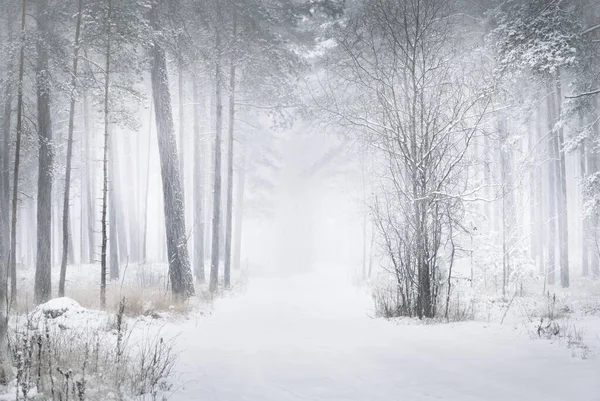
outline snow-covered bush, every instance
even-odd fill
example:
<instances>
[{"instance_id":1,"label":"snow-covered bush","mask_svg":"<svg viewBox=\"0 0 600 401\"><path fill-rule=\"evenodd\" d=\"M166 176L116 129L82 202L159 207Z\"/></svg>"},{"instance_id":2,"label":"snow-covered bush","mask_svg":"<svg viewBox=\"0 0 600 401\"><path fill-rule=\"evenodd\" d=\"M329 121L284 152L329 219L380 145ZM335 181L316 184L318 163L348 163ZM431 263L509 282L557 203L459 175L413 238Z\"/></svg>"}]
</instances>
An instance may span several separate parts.
<instances>
[{"instance_id":1,"label":"snow-covered bush","mask_svg":"<svg viewBox=\"0 0 600 401\"><path fill-rule=\"evenodd\" d=\"M123 299L116 314L112 316L104 312L85 309L72 299L60 298L39 306L30 314L11 325L10 346L15 366L15 378L12 384L16 399L45 400L130 400L155 400L171 389L169 381L176 359L171 341L163 338L160 333L142 338L135 332L125 316L127 304Z\"/></svg>"}]
</instances>

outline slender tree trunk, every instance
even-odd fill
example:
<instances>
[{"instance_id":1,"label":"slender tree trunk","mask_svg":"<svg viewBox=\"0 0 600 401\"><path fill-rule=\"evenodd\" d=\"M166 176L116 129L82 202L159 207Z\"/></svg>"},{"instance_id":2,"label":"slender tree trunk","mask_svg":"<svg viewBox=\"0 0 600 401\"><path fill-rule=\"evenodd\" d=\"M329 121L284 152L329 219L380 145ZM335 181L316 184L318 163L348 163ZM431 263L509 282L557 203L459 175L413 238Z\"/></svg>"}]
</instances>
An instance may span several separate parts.
<instances>
[{"instance_id":1,"label":"slender tree trunk","mask_svg":"<svg viewBox=\"0 0 600 401\"><path fill-rule=\"evenodd\" d=\"M121 188L121 177L120 156L119 149L123 148L122 143L118 142L122 137L122 133L117 130L118 136L111 130L109 150L109 226L114 226L116 230L118 243L118 255L120 260L124 260L128 262L130 257L130 248L128 242L127 222ZM111 276L111 279L118 278L118 269L115 277ZM110 219L113 212L115 219ZM114 211L110 211L113 206ZM110 232L112 227L109 227ZM111 272L113 275L115 272Z\"/></svg>"},{"instance_id":2,"label":"slender tree trunk","mask_svg":"<svg viewBox=\"0 0 600 401\"><path fill-rule=\"evenodd\" d=\"M63 237L61 266L59 284L59 297L65 296L65 285L68 253L69 247L69 213L70 191L73 139L74 123L76 99L76 93L75 89L77 82L79 43L80 31L81 24L83 0L78 0L78 10L76 26L74 51L73 55L71 88L67 146L65 181L63 212Z\"/></svg>"},{"instance_id":3,"label":"slender tree trunk","mask_svg":"<svg viewBox=\"0 0 600 401\"><path fill-rule=\"evenodd\" d=\"M103 180L102 197L101 220L102 231L101 248L101 284L100 288L101 292L100 297L101 307L106 308L106 287L107 265L107 257L108 235L107 228L108 188L108 160L110 139L110 134L109 127L110 123L109 118L109 99L110 77L111 34L112 0L108 0L108 7L106 19L107 29L107 44L105 58L105 66L104 105L104 137L103 160Z\"/></svg>"},{"instance_id":4,"label":"slender tree trunk","mask_svg":"<svg viewBox=\"0 0 600 401\"><path fill-rule=\"evenodd\" d=\"M599 222L597 216L594 216L589 223L596 233L593 238L595 243L591 254L590 265L590 270L594 279L600 278L600 242L598 237L597 239L598 227ZM593 150L591 146L587 146L587 174L594 174L599 171L598 158L598 150ZM596 120L592 126L593 138L600 138L600 123ZM600 110L600 100L596 96L595 105L596 110Z\"/></svg>"},{"instance_id":5,"label":"slender tree trunk","mask_svg":"<svg viewBox=\"0 0 600 401\"><path fill-rule=\"evenodd\" d=\"M581 253L581 262L582 276L585 277L589 276L588 249L588 242L589 226L588 217L584 217L582 221L582 230ZM580 177L581 188L583 188L583 183L587 175L586 156L586 141L583 141L579 147ZM583 119L581 116L580 122L580 126L583 126ZM583 193L582 195L582 201L583 199Z\"/></svg>"},{"instance_id":6,"label":"slender tree trunk","mask_svg":"<svg viewBox=\"0 0 600 401\"><path fill-rule=\"evenodd\" d=\"M49 65L47 45L38 39L37 47L36 83L37 97L37 110L38 114L37 123L39 142L39 166L38 189L37 224L37 254L34 295L35 302L39 304L48 301L51 297L51 272L52 254L51 250L52 226L52 168L53 164L52 133L50 102ZM48 0L39 0L37 7L37 21L38 31L42 37L46 36L49 30L49 23L47 13Z\"/></svg>"},{"instance_id":7,"label":"slender tree trunk","mask_svg":"<svg viewBox=\"0 0 600 401\"><path fill-rule=\"evenodd\" d=\"M536 205L536 222L538 258L537 260L538 266L538 270L544 278L546 273L545 270L545 225L544 221L546 218L546 205L544 201L544 188L543 165L539 162L537 162L535 168L535 187L537 204ZM537 108L535 125L536 131L536 136L538 143L543 143L544 135L541 128L543 124L541 109ZM544 148L541 149L543 152Z\"/></svg>"},{"instance_id":8,"label":"slender tree trunk","mask_svg":"<svg viewBox=\"0 0 600 401\"><path fill-rule=\"evenodd\" d=\"M165 53L159 42L155 41L151 51L151 71L152 91L154 100L163 186L165 220L169 265L169 274L173 295L178 298L185 299L194 294L193 279L189 260L186 237L183 195L179 170L175 134L171 104ZM152 24L154 29L158 30L157 19L157 8L159 3L155 2L152 8Z\"/></svg>"},{"instance_id":9,"label":"slender tree trunk","mask_svg":"<svg viewBox=\"0 0 600 401\"><path fill-rule=\"evenodd\" d=\"M231 282L232 237L233 209L233 171L234 149L235 105L236 64L235 60L235 56L232 56L230 69L229 118L228 154L227 169L226 220L225 243L224 272L224 287L229 289ZM233 32L232 34L234 42L236 40L237 30L237 13L235 9L233 12Z\"/></svg>"},{"instance_id":10,"label":"slender tree trunk","mask_svg":"<svg viewBox=\"0 0 600 401\"><path fill-rule=\"evenodd\" d=\"M127 195L127 200L126 204L128 208L127 218L128 226L126 241L128 244L128 257L127 262L140 262L139 245L139 238L140 234L138 218L139 211L138 206L138 193L137 189L141 185L136 185L135 190L128 190L123 185L122 181L121 168L119 168L118 185L121 202L121 210L124 211L123 196ZM130 175L136 176L136 184L140 183L138 173L140 160L135 159L138 153L133 152L137 145L131 142L136 138L132 135L127 135L122 138L126 142L126 146L129 156L124 158L125 166Z\"/></svg>"},{"instance_id":11,"label":"slender tree trunk","mask_svg":"<svg viewBox=\"0 0 600 401\"><path fill-rule=\"evenodd\" d=\"M96 198L95 183L95 169L94 164L89 162L93 159L92 145L94 141L94 131L90 119L90 109L88 96L88 93L86 89L83 90L83 108L86 154L86 188L85 186L86 200L87 234L88 238L88 262L93 263L96 254L95 243L95 234L96 220L94 211Z\"/></svg>"},{"instance_id":12,"label":"slender tree trunk","mask_svg":"<svg viewBox=\"0 0 600 401\"><path fill-rule=\"evenodd\" d=\"M3 140L1 152L2 165L2 173L0 177L0 252L0 385L7 385L9 380L10 358L8 343L8 278L10 230L10 174L9 170L10 158L10 134L12 111L12 92L14 87L11 83L13 76L13 59L9 56L7 60L7 79L5 88L3 126ZM7 41L11 41L13 37L13 15L12 4L6 3L5 8L7 35Z\"/></svg>"},{"instance_id":13,"label":"slender tree trunk","mask_svg":"<svg viewBox=\"0 0 600 401\"><path fill-rule=\"evenodd\" d=\"M216 46L215 50L217 55L215 77L216 124L215 139L215 157L214 164L215 168L213 194L212 242L211 267L209 289L212 294L217 290L219 265L219 243L221 196L221 142L222 120L222 109L221 78L221 56L222 56L220 27L218 25L215 30L216 38L215 42ZM222 21L221 17L220 0L217 0L217 21Z\"/></svg>"},{"instance_id":14,"label":"slender tree trunk","mask_svg":"<svg viewBox=\"0 0 600 401\"><path fill-rule=\"evenodd\" d=\"M204 245L205 237L204 233L205 229L204 208L204 176L205 172L204 147L204 127L200 127L200 121L202 117L201 108L201 100L199 90L198 77L194 77L193 87L194 109L194 182L193 186L194 196L194 220L195 224L194 235L194 270L196 279L200 284L204 284L205 280L204 261Z\"/></svg>"},{"instance_id":15,"label":"slender tree trunk","mask_svg":"<svg viewBox=\"0 0 600 401\"><path fill-rule=\"evenodd\" d=\"M560 269L561 285L564 289L570 286L569 267L569 251L568 228L567 182L566 181L566 159L564 149L564 135L562 126L557 129L555 138L557 142L556 144L558 155L558 172L557 177L559 182L557 195L558 195L558 225L559 235L560 261L561 271ZM562 95L560 74L558 72L555 82L555 95L556 107L555 122L561 118L562 110Z\"/></svg>"},{"instance_id":16,"label":"slender tree trunk","mask_svg":"<svg viewBox=\"0 0 600 401\"><path fill-rule=\"evenodd\" d=\"M240 158L237 176L236 191L235 214L235 238L233 259L234 261L233 268L239 270L241 267L241 251L242 245L243 223L245 183L246 165L246 150L244 145L241 145Z\"/></svg>"},{"instance_id":17,"label":"slender tree trunk","mask_svg":"<svg viewBox=\"0 0 600 401\"><path fill-rule=\"evenodd\" d=\"M142 219L143 221L143 234L142 257L142 262L143 264L147 263L147 251L148 229L147 231L148 223L148 208L149 194L150 172L150 153L152 138L152 115L154 111L153 101L151 101L150 112L149 130L147 146L146 168L145 173L146 173L144 202Z\"/></svg>"},{"instance_id":18,"label":"slender tree trunk","mask_svg":"<svg viewBox=\"0 0 600 401\"><path fill-rule=\"evenodd\" d=\"M492 193L491 191L492 185L491 178L491 174L490 157L491 149L489 143L489 139L487 135L484 135L484 139L483 158L484 164L483 168L484 172L484 194L485 198L484 207L484 214L486 218L489 230L493 229L492 213L491 206Z\"/></svg>"},{"instance_id":19,"label":"slender tree trunk","mask_svg":"<svg viewBox=\"0 0 600 401\"><path fill-rule=\"evenodd\" d=\"M535 185L536 181L536 172L534 144L536 139L535 131L528 136L528 143L527 150L529 157L535 161L531 164L529 174L529 201L530 231L529 229L530 237L530 258L534 263L534 265L538 258L538 252L537 246L538 242L537 238L539 233L536 231L537 223L536 219L537 213L536 211L538 202L536 198L536 189Z\"/></svg>"},{"instance_id":20,"label":"slender tree trunk","mask_svg":"<svg viewBox=\"0 0 600 401\"><path fill-rule=\"evenodd\" d=\"M548 191L547 195L548 199L548 249L547 278L546 282L552 286L555 282L555 274L556 264L555 260L556 254L556 228L557 224L556 207L556 195L558 186L556 183L557 161L558 157L557 150L555 143L554 116L554 97L548 94L546 104L548 129L551 133L548 143L549 152L548 175Z\"/></svg>"},{"instance_id":21,"label":"slender tree trunk","mask_svg":"<svg viewBox=\"0 0 600 401\"><path fill-rule=\"evenodd\" d=\"M178 122L179 126L179 168L181 183L181 188L183 196L184 210L185 208L185 128L184 119L185 115L184 110L184 78L183 63L181 59L178 62L178 98L179 108L178 112L179 120Z\"/></svg>"},{"instance_id":22,"label":"slender tree trunk","mask_svg":"<svg viewBox=\"0 0 600 401\"><path fill-rule=\"evenodd\" d=\"M108 205L109 253L109 277L111 281L119 279L119 273L120 269L119 265L123 250L121 246L121 240L122 232L118 227L124 222L117 216L117 209L122 206L118 204L117 197L118 185L116 180L119 173L116 167L116 155L117 151L114 146L115 142L114 132L110 131L109 136L108 188Z\"/></svg>"},{"instance_id":23,"label":"slender tree trunk","mask_svg":"<svg viewBox=\"0 0 600 401\"><path fill-rule=\"evenodd\" d=\"M21 141L22 137L23 88L24 64L24 51L25 49L24 36L26 9L26 0L22 0L21 9L20 49L19 56L19 72L17 92L17 117L15 153L13 175L12 198L11 225L11 239L9 261L9 268L11 279L11 304L15 304L17 295L16 274L17 248L17 242L18 192Z\"/></svg>"}]
</instances>

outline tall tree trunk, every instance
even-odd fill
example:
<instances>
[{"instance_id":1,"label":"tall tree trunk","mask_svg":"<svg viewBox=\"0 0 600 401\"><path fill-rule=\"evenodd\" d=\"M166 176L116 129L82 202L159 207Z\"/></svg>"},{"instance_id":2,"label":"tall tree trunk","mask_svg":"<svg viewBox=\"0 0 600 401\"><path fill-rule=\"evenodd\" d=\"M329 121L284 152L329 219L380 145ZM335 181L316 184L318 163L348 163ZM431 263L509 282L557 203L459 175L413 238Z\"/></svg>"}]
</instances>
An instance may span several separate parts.
<instances>
[{"instance_id":1,"label":"tall tree trunk","mask_svg":"<svg viewBox=\"0 0 600 401\"><path fill-rule=\"evenodd\" d=\"M9 170L10 158L10 134L12 111L12 92L14 87L11 83L13 78L13 59L9 55L7 61L5 90L3 124L3 140L1 152L1 160L2 173L0 177L0 272L0 385L7 385L9 380L10 358L8 343L8 271L10 224L10 174ZM6 39L10 42L13 38L13 15L12 4L5 2L6 27L7 32Z\"/></svg>"},{"instance_id":2,"label":"tall tree trunk","mask_svg":"<svg viewBox=\"0 0 600 401\"><path fill-rule=\"evenodd\" d=\"M536 140L535 130L532 131L528 137L527 155L531 158L532 162L529 173L529 197L530 243L530 258L535 264L538 259L538 236L540 233L536 232L537 222L537 213L536 209L538 208L536 194L536 162L534 156L535 155L534 144Z\"/></svg>"},{"instance_id":3,"label":"tall tree trunk","mask_svg":"<svg viewBox=\"0 0 600 401\"><path fill-rule=\"evenodd\" d=\"M145 172L146 176L145 181L145 185L144 204L142 213L143 227L142 261L143 264L147 263L147 251L148 229L147 231L148 223L148 208L149 194L150 172L150 152L152 140L152 115L154 111L153 101L151 101L150 111L149 116L150 116L148 138L147 147L146 164L146 168Z\"/></svg>"},{"instance_id":4,"label":"tall tree trunk","mask_svg":"<svg viewBox=\"0 0 600 401\"><path fill-rule=\"evenodd\" d=\"M545 233L546 207L544 200L546 197L544 193L544 189L543 164L536 161L535 172L536 177L535 181L536 201L537 199L536 209L536 222L538 258L537 260L538 266L538 270L544 278L546 274L545 269ZM542 116L541 109L537 108L535 125L536 133L536 140L541 144L544 140L545 133L542 132L543 121ZM540 149L543 152L545 148Z\"/></svg>"},{"instance_id":5,"label":"tall tree trunk","mask_svg":"<svg viewBox=\"0 0 600 401\"><path fill-rule=\"evenodd\" d=\"M491 164L490 160L491 148L489 144L489 140L488 135L484 135L483 159L484 163L483 167L484 173L484 195L485 199L484 204L484 214L486 218L487 222L487 226L489 230L493 229L492 213L491 206L492 198L492 194L491 187L492 189L491 172Z\"/></svg>"},{"instance_id":6,"label":"tall tree trunk","mask_svg":"<svg viewBox=\"0 0 600 401\"><path fill-rule=\"evenodd\" d=\"M109 149L109 226L114 226L116 230L118 243L118 251L119 259L129 262L130 254L130 248L128 242L127 221L121 189L121 178L120 155L119 149L123 149L122 143L118 142L122 137L122 133L117 130L118 135L111 131ZM114 212L110 210L113 205L114 207L115 219L111 219L110 215ZM111 279L118 278L118 270L115 277L111 276ZM110 232L112 227L109 227Z\"/></svg>"},{"instance_id":7,"label":"tall tree trunk","mask_svg":"<svg viewBox=\"0 0 600 401\"><path fill-rule=\"evenodd\" d=\"M8 51L6 63L6 75L4 95L3 126L2 148L0 156L2 172L0 175L0 268L8 272L8 257L10 245L10 157L10 136L12 112L13 85L12 82L14 78L13 74L14 63L10 53ZM6 38L7 42L13 40L13 15L12 4L7 2L4 7L7 16L6 21Z\"/></svg>"},{"instance_id":8,"label":"tall tree trunk","mask_svg":"<svg viewBox=\"0 0 600 401\"><path fill-rule=\"evenodd\" d=\"M178 113L179 119L178 123L179 127L179 169L184 209L185 211L185 127L184 120L185 116L184 109L184 78L183 63L181 59L179 59L178 64L178 100L179 106Z\"/></svg>"},{"instance_id":9,"label":"tall tree trunk","mask_svg":"<svg viewBox=\"0 0 600 401\"><path fill-rule=\"evenodd\" d=\"M9 261L9 268L11 279L11 304L15 304L17 295L16 274L17 248L17 240L18 194L19 173L20 165L20 153L22 136L23 110L23 87L24 65L24 52L25 48L24 37L26 9L26 0L22 0L21 9L20 47L19 58L19 71L17 93L17 117L15 153L13 174L11 224L11 239Z\"/></svg>"},{"instance_id":10,"label":"tall tree trunk","mask_svg":"<svg viewBox=\"0 0 600 401\"><path fill-rule=\"evenodd\" d=\"M110 280L117 280L119 277L119 269L120 255L122 255L123 250L121 246L122 231L118 228L123 224L123 220L118 218L117 211L121 206L117 200L117 193L118 189L117 177L119 173L116 167L116 151L114 132L110 131L109 136L108 188L108 223L109 235L108 239L109 243L109 276Z\"/></svg>"},{"instance_id":11,"label":"tall tree trunk","mask_svg":"<svg viewBox=\"0 0 600 401\"><path fill-rule=\"evenodd\" d=\"M136 138L132 135L127 135L122 139L126 141L126 148L128 152L128 157L125 157L125 167L130 174L136 177L136 190L129 191L124 188L121 181L122 177L119 168L118 186L121 196L128 194L127 203L128 211L127 216L128 228L127 232L128 236L126 237L128 245L128 262L140 262L139 244L140 226L138 220L139 209L138 208L138 191L140 180L138 180L139 175L136 170L139 170L140 160L135 159L138 153L134 152L136 145L132 141ZM121 203L122 211L125 211L123 203Z\"/></svg>"},{"instance_id":12,"label":"tall tree trunk","mask_svg":"<svg viewBox=\"0 0 600 401\"><path fill-rule=\"evenodd\" d=\"M195 224L194 235L194 269L196 280L203 285L205 281L204 261L205 221L204 198L205 194L204 181L205 168L204 149L204 143L205 139L204 132L204 127L199 126L202 118L201 107L201 100L199 90L198 77L196 76L193 83L194 115L194 175L193 179L194 203L194 220Z\"/></svg>"},{"instance_id":13,"label":"tall tree trunk","mask_svg":"<svg viewBox=\"0 0 600 401\"><path fill-rule=\"evenodd\" d=\"M219 265L219 247L221 196L221 142L222 120L222 111L221 78L221 56L222 56L220 27L216 25L215 32L216 38L215 43L216 59L215 84L216 120L214 164L215 171L214 175L213 198L212 235L211 263L211 267L209 289L212 294L217 290ZM217 21L221 21L221 15L220 0L217 0Z\"/></svg>"},{"instance_id":14,"label":"tall tree trunk","mask_svg":"<svg viewBox=\"0 0 600 401\"><path fill-rule=\"evenodd\" d=\"M229 289L231 282L232 237L233 207L233 171L234 149L235 108L236 68L235 55L232 55L230 68L229 109L229 131L228 140L227 183L226 206L226 220L225 243L224 268L224 287ZM234 8L233 12L232 31L233 40L236 41L237 31L237 12Z\"/></svg>"},{"instance_id":15,"label":"tall tree trunk","mask_svg":"<svg viewBox=\"0 0 600 401\"><path fill-rule=\"evenodd\" d=\"M101 271L100 300L102 309L106 307L106 287L107 265L107 257L108 235L107 228L108 188L108 161L110 138L110 134L109 127L110 123L109 118L109 99L110 77L111 34L112 0L108 0L108 6L106 19L107 35L107 44L105 57L104 108L104 136L103 159L103 168L101 220L102 233L101 246Z\"/></svg>"},{"instance_id":16,"label":"tall tree trunk","mask_svg":"<svg viewBox=\"0 0 600 401\"><path fill-rule=\"evenodd\" d=\"M37 224L37 253L34 294L35 302L39 304L48 301L51 296L51 261L52 254L51 250L52 224L52 168L53 164L52 133L50 102L49 66L48 53L45 43L38 39L37 46L36 82L37 98L37 110L38 114L37 123L39 142L39 166L38 189ZM47 14L48 0L39 0L37 7L37 14L36 18L39 34L45 38L49 30L49 22Z\"/></svg>"},{"instance_id":17,"label":"tall tree trunk","mask_svg":"<svg viewBox=\"0 0 600 401\"><path fill-rule=\"evenodd\" d=\"M548 191L547 195L548 203L548 258L546 278L546 282L551 285L555 284L556 254L556 228L557 224L556 205L556 195L558 186L556 182L557 164L558 155L556 146L554 124L555 106L553 97L550 93L547 97L546 106L548 130L551 134L548 140L548 146L549 162L547 167L548 175ZM553 92L553 87L549 85L549 89Z\"/></svg>"},{"instance_id":18,"label":"tall tree trunk","mask_svg":"<svg viewBox=\"0 0 600 401\"><path fill-rule=\"evenodd\" d=\"M81 190L85 192L85 213L87 221L86 234L88 238L88 253L87 262L92 263L95 258L95 234L96 220L94 211L95 209L95 183L94 164L89 162L93 159L92 143L94 142L94 131L90 119L90 109L87 89L83 89L83 105L85 153L85 176L86 186Z\"/></svg>"},{"instance_id":19,"label":"tall tree trunk","mask_svg":"<svg viewBox=\"0 0 600 401\"><path fill-rule=\"evenodd\" d=\"M588 248L588 244L589 226L588 217L584 216L582 222L582 230L581 253L581 262L582 276L585 277L589 276ZM586 178L587 174L586 157L586 141L583 141L579 148L579 156L580 178L581 188L583 188L583 183ZM583 127L583 119L581 116L580 122L580 126ZM583 193L582 195L582 202L583 200Z\"/></svg>"},{"instance_id":20,"label":"tall tree trunk","mask_svg":"<svg viewBox=\"0 0 600 401\"><path fill-rule=\"evenodd\" d=\"M597 216L594 216L589 223L596 233L593 238L595 243L591 254L590 265L590 270L594 279L600 278L600 239L597 237L599 220ZM593 150L593 146L587 146L587 173L591 175L596 173L599 171L598 154L598 150ZM592 126L593 138L600 138L600 123L597 119ZM600 110L600 101L596 95L595 104L596 110Z\"/></svg>"},{"instance_id":21,"label":"tall tree trunk","mask_svg":"<svg viewBox=\"0 0 600 401\"><path fill-rule=\"evenodd\" d=\"M65 184L63 210L63 218L62 222L63 228L63 237L61 266L59 284L59 297L65 296L65 286L67 263L69 244L69 213L70 191L72 157L73 139L74 123L76 99L76 93L75 89L77 82L79 43L80 31L81 24L83 0L78 0L78 10L75 37L72 67L72 73L68 132L66 161Z\"/></svg>"},{"instance_id":22,"label":"tall tree trunk","mask_svg":"<svg viewBox=\"0 0 600 401\"><path fill-rule=\"evenodd\" d=\"M177 149L171 104L165 53L159 42L155 41L151 49L151 72L152 90L154 101L163 187L165 220L169 266L169 274L173 296L184 299L194 294L193 279L189 260L185 227L184 206L178 162ZM158 31L157 16L157 9L159 2L154 2L152 9L152 24L154 29Z\"/></svg>"},{"instance_id":23,"label":"tall tree trunk","mask_svg":"<svg viewBox=\"0 0 600 401\"><path fill-rule=\"evenodd\" d=\"M235 237L233 259L233 268L239 270L241 267L241 253L242 245L244 202L245 185L246 163L246 149L244 145L241 145L240 158L238 169L236 187L235 216Z\"/></svg>"},{"instance_id":24,"label":"tall tree trunk","mask_svg":"<svg viewBox=\"0 0 600 401\"><path fill-rule=\"evenodd\" d=\"M568 228L567 182L566 181L566 159L564 149L564 134L562 126L558 127L555 137L558 156L558 193L557 191L558 200L557 204L558 208L558 224L559 236L560 258L560 268L561 285L564 289L570 286L569 267L569 251ZM555 121L558 122L561 117L562 111L562 95L560 74L558 72L555 82L555 96L556 108Z\"/></svg>"}]
</instances>

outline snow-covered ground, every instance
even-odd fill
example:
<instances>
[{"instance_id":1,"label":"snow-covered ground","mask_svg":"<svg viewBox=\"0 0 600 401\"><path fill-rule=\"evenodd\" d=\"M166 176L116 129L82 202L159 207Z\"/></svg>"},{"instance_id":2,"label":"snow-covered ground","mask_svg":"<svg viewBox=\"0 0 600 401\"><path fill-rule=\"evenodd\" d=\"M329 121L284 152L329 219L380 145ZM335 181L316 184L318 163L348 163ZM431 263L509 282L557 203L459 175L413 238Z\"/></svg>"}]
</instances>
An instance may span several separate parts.
<instances>
[{"instance_id":1,"label":"snow-covered ground","mask_svg":"<svg viewBox=\"0 0 600 401\"><path fill-rule=\"evenodd\" d=\"M567 348L546 340L535 340L516 325L474 322L430 325L398 324L392 321L371 318L371 304L368 294L349 285L330 274L311 274L285 278L255 278L250 280L246 293L216 302L215 313L204 317L189 316L187 320L162 326L165 336L178 336L176 346L180 352L175 386L171 401L191 401L200 400L221 401L356 400L367 401L386 400L417 401L421 400L584 401L600 400L600 366L598 333L586 332L586 339L598 341L586 359L576 358ZM598 327L596 318L589 327Z\"/></svg>"}]
</instances>

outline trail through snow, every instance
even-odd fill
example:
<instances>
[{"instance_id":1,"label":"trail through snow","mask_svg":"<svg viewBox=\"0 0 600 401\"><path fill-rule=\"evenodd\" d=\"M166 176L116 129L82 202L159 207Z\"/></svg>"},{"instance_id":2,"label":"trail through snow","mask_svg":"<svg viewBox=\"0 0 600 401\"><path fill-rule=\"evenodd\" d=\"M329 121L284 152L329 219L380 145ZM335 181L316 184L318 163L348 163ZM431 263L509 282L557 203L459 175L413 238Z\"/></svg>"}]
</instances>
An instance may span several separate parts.
<instances>
[{"instance_id":1,"label":"trail through snow","mask_svg":"<svg viewBox=\"0 0 600 401\"><path fill-rule=\"evenodd\" d=\"M213 315L187 321L170 328L178 332L177 346L181 354L178 363L178 388L170 401L281 401L304 400L418 401L422 400L583 401L600 400L600 360L596 356L583 360L571 357L569 350L544 341L534 341L510 327L477 323L430 325L399 325L389 321L369 317L370 300L363 292L325 275L306 275L279 279L251 278L247 292L235 298L218 301Z\"/></svg>"}]
</instances>

